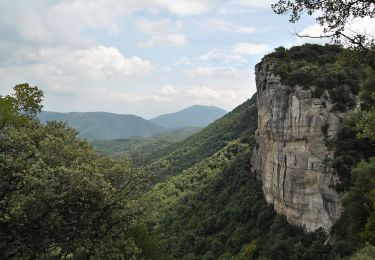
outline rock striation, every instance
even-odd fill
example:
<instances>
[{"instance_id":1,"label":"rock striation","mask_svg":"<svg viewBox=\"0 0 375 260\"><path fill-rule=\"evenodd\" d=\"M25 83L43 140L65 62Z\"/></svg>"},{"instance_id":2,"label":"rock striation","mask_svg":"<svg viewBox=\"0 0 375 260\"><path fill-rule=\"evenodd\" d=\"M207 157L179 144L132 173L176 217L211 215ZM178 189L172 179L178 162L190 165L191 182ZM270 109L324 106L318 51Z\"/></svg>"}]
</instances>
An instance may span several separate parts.
<instances>
[{"instance_id":1,"label":"rock striation","mask_svg":"<svg viewBox=\"0 0 375 260\"><path fill-rule=\"evenodd\" d=\"M326 97L316 98L312 97L313 88L291 87L282 84L279 76L274 75L272 71L277 61L270 58L264 60L256 66L257 99L258 111L258 128L255 133L257 144L252 155L252 170L262 182L263 192L268 203L272 204L277 212L285 215L290 223L304 227L308 231L313 231L322 228L328 231L336 220L340 217L342 207L340 196L332 186L339 180L334 173L334 169L329 166L334 155L333 151L329 151L326 145L326 139L334 136L340 124L341 113L330 111L334 104Z\"/></svg>"}]
</instances>

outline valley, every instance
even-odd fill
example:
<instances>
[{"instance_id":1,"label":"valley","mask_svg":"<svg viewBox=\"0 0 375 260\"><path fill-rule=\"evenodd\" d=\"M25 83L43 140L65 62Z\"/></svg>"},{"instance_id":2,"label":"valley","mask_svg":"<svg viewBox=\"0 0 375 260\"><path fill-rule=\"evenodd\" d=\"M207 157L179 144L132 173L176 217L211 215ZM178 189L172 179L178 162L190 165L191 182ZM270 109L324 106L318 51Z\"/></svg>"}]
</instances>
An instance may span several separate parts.
<instances>
[{"instance_id":1,"label":"valley","mask_svg":"<svg viewBox=\"0 0 375 260\"><path fill-rule=\"evenodd\" d=\"M256 260L375 260L375 0L315 1L280 0L266 1L230 0L226 1L198 0L86 1L82 0L29 2L0 1L0 260Z\"/></svg>"}]
</instances>

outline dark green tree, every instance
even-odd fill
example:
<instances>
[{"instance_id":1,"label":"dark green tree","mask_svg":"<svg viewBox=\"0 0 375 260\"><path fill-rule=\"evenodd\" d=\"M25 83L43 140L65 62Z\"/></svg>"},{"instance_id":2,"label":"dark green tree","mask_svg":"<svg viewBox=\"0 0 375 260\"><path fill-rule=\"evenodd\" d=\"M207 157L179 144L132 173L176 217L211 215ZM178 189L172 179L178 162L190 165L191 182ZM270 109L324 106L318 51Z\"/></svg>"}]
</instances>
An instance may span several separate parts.
<instances>
[{"instance_id":1,"label":"dark green tree","mask_svg":"<svg viewBox=\"0 0 375 260\"><path fill-rule=\"evenodd\" d=\"M289 14L290 16L289 22L296 23L304 14L315 15L317 21L323 28L323 35L299 35L300 37L321 38L330 38L336 43L345 43L357 51L356 52L355 56L363 61L366 61L375 70L375 40L374 35L354 31L350 29L350 22L356 18L363 18L367 17L371 18L375 18L375 0L280 0L271 6L276 14Z\"/></svg>"},{"instance_id":2,"label":"dark green tree","mask_svg":"<svg viewBox=\"0 0 375 260\"><path fill-rule=\"evenodd\" d=\"M9 125L18 126L30 123L29 119L33 119L40 112L42 108L43 92L36 87L37 86L32 87L27 83L16 85L13 89L14 91L14 95L8 95L4 97L0 96L0 127L2 128Z\"/></svg>"},{"instance_id":3,"label":"dark green tree","mask_svg":"<svg viewBox=\"0 0 375 260\"><path fill-rule=\"evenodd\" d=\"M151 206L143 192L148 182L141 172L134 169L131 163L126 161L117 161L101 156L86 142L79 139L76 131L70 128L65 123L50 122L46 125L42 125L35 119L35 115L41 108L42 91L24 84L16 86L14 95L0 98L0 116L2 122L0 132L0 259L139 259L153 254L153 243L144 233L143 224L146 215L150 214ZM150 258L158 258L154 255Z\"/></svg>"}]
</instances>

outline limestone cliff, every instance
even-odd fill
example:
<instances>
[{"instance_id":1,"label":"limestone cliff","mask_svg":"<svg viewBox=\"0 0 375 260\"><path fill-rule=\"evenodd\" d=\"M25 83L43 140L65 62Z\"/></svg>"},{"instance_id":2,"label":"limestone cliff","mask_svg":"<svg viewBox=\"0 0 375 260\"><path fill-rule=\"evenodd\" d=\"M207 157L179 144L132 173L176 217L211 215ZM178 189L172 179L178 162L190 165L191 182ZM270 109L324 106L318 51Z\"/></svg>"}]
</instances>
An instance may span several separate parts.
<instances>
[{"instance_id":1,"label":"limestone cliff","mask_svg":"<svg viewBox=\"0 0 375 260\"><path fill-rule=\"evenodd\" d=\"M321 227L328 231L341 214L341 199L332 186L337 180L334 174L334 170L329 166L329 162L333 157L333 152L327 149L325 139L335 135L340 123L340 113L330 111L334 104L326 97L312 98L312 88L292 87L281 84L280 76L276 76L272 73L276 60L266 59L256 66L256 73L258 112L258 128L256 132L257 145L254 149L252 160L252 169L262 181L263 192L268 203L272 203L277 212L285 215L290 223L303 226L309 231L313 231Z\"/></svg>"}]
</instances>

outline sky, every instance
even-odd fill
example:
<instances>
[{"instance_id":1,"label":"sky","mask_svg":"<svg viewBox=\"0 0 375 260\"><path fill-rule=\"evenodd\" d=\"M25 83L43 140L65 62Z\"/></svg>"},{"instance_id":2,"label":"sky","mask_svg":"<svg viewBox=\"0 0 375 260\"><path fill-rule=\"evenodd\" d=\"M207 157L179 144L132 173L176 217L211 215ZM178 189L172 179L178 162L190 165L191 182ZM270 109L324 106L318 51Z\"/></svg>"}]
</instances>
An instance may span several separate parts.
<instances>
[{"instance_id":1,"label":"sky","mask_svg":"<svg viewBox=\"0 0 375 260\"><path fill-rule=\"evenodd\" d=\"M77 112L102 111L125 114L134 114L149 118L165 113L174 112L192 105L214 105L230 111L252 96L256 92L254 67L265 54L280 46L290 47L304 42L296 37L295 32L318 32L319 28L311 17L306 17L296 24L289 24L288 17L274 14L270 6L275 1L261 0L75 0L42 0L36 1L0 0L0 95L11 94L13 87L17 84L26 82L37 86L44 91L44 110L62 112L79 111Z\"/></svg>"}]
</instances>

